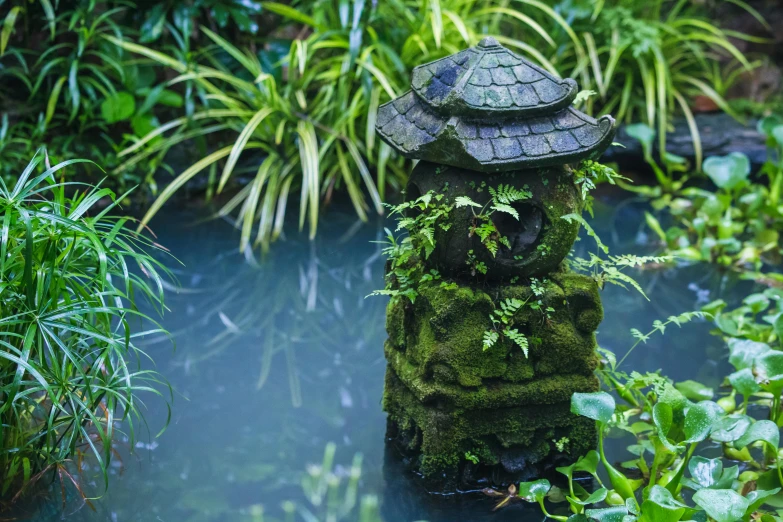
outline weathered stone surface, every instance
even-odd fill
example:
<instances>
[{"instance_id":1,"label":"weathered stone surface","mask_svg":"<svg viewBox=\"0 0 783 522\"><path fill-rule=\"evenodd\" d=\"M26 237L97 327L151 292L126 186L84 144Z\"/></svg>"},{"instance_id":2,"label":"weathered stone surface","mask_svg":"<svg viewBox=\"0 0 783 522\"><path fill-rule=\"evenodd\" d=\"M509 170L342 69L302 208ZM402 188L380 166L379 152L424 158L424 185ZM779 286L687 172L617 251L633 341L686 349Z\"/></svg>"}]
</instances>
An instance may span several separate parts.
<instances>
[{"instance_id":1,"label":"weathered stone surface","mask_svg":"<svg viewBox=\"0 0 783 522\"><path fill-rule=\"evenodd\" d=\"M426 263L444 274L459 277L471 276L471 267L467 263L471 249L479 262L485 262L488 269L486 278L492 281L544 275L556 269L570 251L577 236L579 224L561 219L564 215L581 212L582 200L569 172L563 168L534 169L487 176L466 169L439 166L431 163L420 162L411 175L406 191L406 198L413 199L431 190L443 194L452 202L459 196L467 196L483 206L491 198L488 187L496 188L501 184L510 185L517 189L529 190L532 198L512 204L520 215L519 221L502 212L493 213L492 218L501 234L509 238L511 249L502 245L494 258L481 242L479 236L467 234L475 224L473 211L471 207L454 208L449 217L452 226L447 231L436 229L436 248Z\"/></svg>"},{"instance_id":2,"label":"weathered stone surface","mask_svg":"<svg viewBox=\"0 0 783 522\"><path fill-rule=\"evenodd\" d=\"M379 108L376 127L381 138L405 157L491 173L527 168L566 164L589 158L596 159L610 145L614 132L614 121L609 115L596 120L569 106L577 93L577 83L571 79L562 80L503 47L493 38L485 38L475 47L414 69L410 91Z\"/></svg>"},{"instance_id":3,"label":"weathered stone surface","mask_svg":"<svg viewBox=\"0 0 783 522\"><path fill-rule=\"evenodd\" d=\"M593 382L592 376L597 364L595 331L603 316L597 285L592 278L569 272L557 272L538 282L536 287L542 295L537 297L529 284L518 284L489 289L464 285L434 286L422 288L414 304L402 297L393 298L387 309L387 329L389 333L386 354L390 364L421 400L433 401L438 400L473 408L480 402L485 408L490 404L539 403L564 400L559 390L552 396L536 395L535 386L521 385L552 376L564 375L573 382L564 387L572 392ZM520 348L509 341L502 341L486 351L482 349L483 333L492 328L490 316L503 300L510 298L534 304L538 310L524 305L513 317L514 326L529 339L529 353L527 358ZM500 389L496 385L502 382L517 383L521 386Z\"/></svg>"},{"instance_id":4,"label":"weathered stone surface","mask_svg":"<svg viewBox=\"0 0 783 522\"><path fill-rule=\"evenodd\" d=\"M393 369L387 369L383 406L389 417L388 435L402 445L406 451L418 456L413 465L426 479L435 479L441 488L449 484L456 485L462 475L461 468L472 465L463 458L467 451L479 459L479 465L488 470L499 465L506 473L509 480L536 476L546 464L557 465L573 460L594 446L596 438L595 424L590 420L571 414L569 400L543 406L526 405L485 409L463 409L433 408L425 405L403 384ZM555 446L555 441L565 441L562 453Z\"/></svg>"},{"instance_id":5,"label":"weathered stone surface","mask_svg":"<svg viewBox=\"0 0 783 522\"><path fill-rule=\"evenodd\" d=\"M448 57L414 68L411 82L412 90L436 112L443 115L459 114L466 117L484 117L488 115L501 118L525 116L529 117L556 111L570 105L577 93L577 83L571 79L561 80L544 69L521 58L499 44L494 38L489 37L482 40L477 46Z\"/></svg>"},{"instance_id":6,"label":"weathered stone surface","mask_svg":"<svg viewBox=\"0 0 783 522\"><path fill-rule=\"evenodd\" d=\"M605 117L596 120L572 108L566 108L553 114L491 122L477 121L456 115L443 117L426 106L412 90L396 100L379 108L377 130L384 140L404 156L447 165L457 166L487 173L508 171L515 169L567 164L589 158L597 158L611 142L614 134L613 119ZM502 136L509 138L505 147L497 148L493 139Z\"/></svg>"}]
</instances>

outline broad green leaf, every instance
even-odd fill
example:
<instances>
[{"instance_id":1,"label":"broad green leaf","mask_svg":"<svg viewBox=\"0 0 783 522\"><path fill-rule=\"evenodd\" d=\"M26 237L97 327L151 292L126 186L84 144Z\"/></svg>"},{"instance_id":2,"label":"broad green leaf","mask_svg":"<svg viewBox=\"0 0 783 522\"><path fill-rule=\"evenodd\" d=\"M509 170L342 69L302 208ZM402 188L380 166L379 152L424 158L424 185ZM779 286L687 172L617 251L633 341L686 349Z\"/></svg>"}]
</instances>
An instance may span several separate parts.
<instances>
[{"instance_id":1,"label":"broad green leaf","mask_svg":"<svg viewBox=\"0 0 783 522\"><path fill-rule=\"evenodd\" d=\"M746 397L747 397L760 390L760 386L756 381L752 371L750 368L743 368L743 369L735 372L729 375L728 379L731 385L737 392Z\"/></svg>"},{"instance_id":2,"label":"broad green leaf","mask_svg":"<svg viewBox=\"0 0 783 522\"><path fill-rule=\"evenodd\" d=\"M693 501L705 510L709 516L717 522L735 522L742 519L751 502L733 490L729 489L719 490L708 489L704 488L696 492L693 497Z\"/></svg>"},{"instance_id":3,"label":"broad green leaf","mask_svg":"<svg viewBox=\"0 0 783 522\"><path fill-rule=\"evenodd\" d=\"M606 392L593 392L591 393L573 393L571 400L571 412L578 415L584 416L605 424L611 420L616 404L614 398Z\"/></svg>"},{"instance_id":4,"label":"broad green leaf","mask_svg":"<svg viewBox=\"0 0 783 522\"><path fill-rule=\"evenodd\" d=\"M729 489L737 478L739 474L739 466L733 466L724 470L722 459L718 458L710 459L699 456L695 456L688 462L688 468L692 479L683 479L683 484L691 489L698 490L703 488L722 489Z\"/></svg>"},{"instance_id":5,"label":"broad green leaf","mask_svg":"<svg viewBox=\"0 0 783 522\"><path fill-rule=\"evenodd\" d=\"M733 442L742 437L750 426L752 422L751 418L746 415L740 414L732 414L717 420L713 426L711 435L711 439L717 442Z\"/></svg>"},{"instance_id":6,"label":"broad green leaf","mask_svg":"<svg viewBox=\"0 0 783 522\"><path fill-rule=\"evenodd\" d=\"M720 417L723 411L717 404L710 401L703 401L687 409L685 417L683 430L686 438L685 442L690 443L703 441L708 437L716 420Z\"/></svg>"},{"instance_id":7,"label":"broad green leaf","mask_svg":"<svg viewBox=\"0 0 783 522\"><path fill-rule=\"evenodd\" d=\"M606 497L608 493L608 490L604 488L599 488L588 496L585 500L579 500L578 498L568 497L567 498L570 503L582 506L592 505L603 501Z\"/></svg>"},{"instance_id":8,"label":"broad green leaf","mask_svg":"<svg viewBox=\"0 0 783 522\"><path fill-rule=\"evenodd\" d=\"M753 367L753 371L761 388L774 394L779 395L783 388L783 351L774 350L770 350L756 357Z\"/></svg>"},{"instance_id":9,"label":"broad green leaf","mask_svg":"<svg viewBox=\"0 0 783 522\"><path fill-rule=\"evenodd\" d=\"M750 162L748 158L745 154L737 152L733 152L725 156L715 156L706 159L703 164L703 170L718 187L722 189L732 190L744 184L750 174Z\"/></svg>"},{"instance_id":10,"label":"broad green leaf","mask_svg":"<svg viewBox=\"0 0 783 522\"><path fill-rule=\"evenodd\" d=\"M636 123L636 124L625 125L625 132L631 137L639 141L643 148L645 157L650 158L652 155L652 148L656 133L649 125L642 123Z\"/></svg>"},{"instance_id":11,"label":"broad green leaf","mask_svg":"<svg viewBox=\"0 0 783 522\"><path fill-rule=\"evenodd\" d=\"M132 117L135 111L135 100L132 94L124 91L120 91L106 98L101 105L101 112L102 116L107 123L114 123L126 120Z\"/></svg>"},{"instance_id":12,"label":"broad green leaf","mask_svg":"<svg viewBox=\"0 0 783 522\"><path fill-rule=\"evenodd\" d=\"M615 507L596 509L589 509L585 511L586 516L591 520L598 522L623 522L624 519L628 512L625 506L617 506Z\"/></svg>"},{"instance_id":13,"label":"broad green leaf","mask_svg":"<svg viewBox=\"0 0 783 522\"><path fill-rule=\"evenodd\" d=\"M655 484L651 489L647 499L644 500L641 507L641 515L638 520L641 522L676 522L680 520L686 509L685 505L675 500L670 492L665 488Z\"/></svg>"},{"instance_id":14,"label":"broad green leaf","mask_svg":"<svg viewBox=\"0 0 783 522\"><path fill-rule=\"evenodd\" d=\"M738 370L746 368L752 368L754 360L760 355L770 350L770 348L767 344L750 340L731 339L728 343L729 351L729 362Z\"/></svg>"},{"instance_id":15,"label":"broad green leaf","mask_svg":"<svg viewBox=\"0 0 783 522\"><path fill-rule=\"evenodd\" d=\"M675 388L681 392L688 400L698 401L709 400L713 398L714 392L712 388L708 387L701 383L691 380L687 380L675 384Z\"/></svg>"},{"instance_id":16,"label":"broad green leaf","mask_svg":"<svg viewBox=\"0 0 783 522\"><path fill-rule=\"evenodd\" d=\"M753 443L758 441L762 441L777 449L779 445L780 434L778 426L774 422L767 420L759 420L754 423L747 429L743 435L734 442L735 448L740 449Z\"/></svg>"},{"instance_id":17,"label":"broad green leaf","mask_svg":"<svg viewBox=\"0 0 783 522\"><path fill-rule=\"evenodd\" d=\"M749 492L746 496L750 504L746 511L746 515L750 515L761 507L765 502L767 498L775 495L781 491L780 487L769 490L756 490Z\"/></svg>"},{"instance_id":18,"label":"broad green leaf","mask_svg":"<svg viewBox=\"0 0 783 522\"><path fill-rule=\"evenodd\" d=\"M545 479L540 479L532 482L522 482L519 486L519 496L531 502L539 502L543 500L548 492L551 488L549 481Z\"/></svg>"}]
</instances>

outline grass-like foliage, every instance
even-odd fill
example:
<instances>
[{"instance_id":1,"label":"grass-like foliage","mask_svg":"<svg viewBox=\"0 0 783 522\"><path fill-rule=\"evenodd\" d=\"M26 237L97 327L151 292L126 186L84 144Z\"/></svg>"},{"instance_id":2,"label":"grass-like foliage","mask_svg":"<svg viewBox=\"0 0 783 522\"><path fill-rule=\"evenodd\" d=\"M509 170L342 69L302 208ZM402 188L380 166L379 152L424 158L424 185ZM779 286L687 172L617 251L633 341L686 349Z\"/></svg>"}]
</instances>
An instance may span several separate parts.
<instances>
[{"instance_id":1,"label":"grass-like foliage","mask_svg":"<svg viewBox=\"0 0 783 522\"><path fill-rule=\"evenodd\" d=\"M50 167L45 151L39 150L11 187L0 181L0 446L0 496L7 497L23 491L26 486L47 476L58 475L61 487L73 485L86 497L76 474L82 459L89 456L102 471L105 486L108 480L108 468L120 421L128 420L130 441L134 440L134 423L142 419L138 394L145 391L160 396L165 384L156 372L138 368L138 357L147 357L135 343L143 335L162 332L155 326L146 332L135 329L146 318L135 306L143 298L161 313L163 306L163 278L169 275L164 266L145 252L155 245L125 228L127 219L110 216L115 204L99 210L98 201L116 198L110 189L58 182L65 168L88 160L69 160Z\"/></svg>"}]
</instances>

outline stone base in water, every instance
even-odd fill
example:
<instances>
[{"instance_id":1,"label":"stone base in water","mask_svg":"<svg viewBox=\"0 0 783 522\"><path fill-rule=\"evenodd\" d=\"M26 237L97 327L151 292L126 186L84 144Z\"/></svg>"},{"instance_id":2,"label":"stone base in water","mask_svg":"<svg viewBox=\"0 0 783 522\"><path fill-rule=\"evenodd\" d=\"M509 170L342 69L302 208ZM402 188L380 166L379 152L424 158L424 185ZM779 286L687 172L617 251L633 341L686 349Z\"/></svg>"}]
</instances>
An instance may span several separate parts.
<instances>
[{"instance_id":1,"label":"stone base in water","mask_svg":"<svg viewBox=\"0 0 783 522\"><path fill-rule=\"evenodd\" d=\"M498 484L539 476L546 469L577 458L595 446L596 434L593 421L570 414L570 400L572 393L596 391L600 385L593 372L598 362L594 332L603 316L596 284L591 278L562 270L542 280L508 286L478 287L453 283L421 289L415 303L395 297L389 305L387 316L389 339L384 347L388 364L383 405L389 416L388 436L410 459L411 467L444 490L465 485ZM489 315L508 298L527 302L512 317L513 327L529 340L528 357L518 345L503 339L487 350L481 349L484 332L493 327Z\"/></svg>"}]
</instances>

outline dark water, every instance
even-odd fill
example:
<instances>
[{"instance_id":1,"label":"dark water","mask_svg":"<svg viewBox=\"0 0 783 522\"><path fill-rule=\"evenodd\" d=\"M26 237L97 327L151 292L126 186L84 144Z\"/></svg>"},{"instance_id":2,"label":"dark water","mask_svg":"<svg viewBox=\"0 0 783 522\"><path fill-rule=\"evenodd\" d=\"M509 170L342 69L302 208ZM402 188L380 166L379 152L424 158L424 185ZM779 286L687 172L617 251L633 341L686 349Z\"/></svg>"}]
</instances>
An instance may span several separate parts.
<instances>
[{"instance_id":1,"label":"dark water","mask_svg":"<svg viewBox=\"0 0 783 522\"><path fill-rule=\"evenodd\" d=\"M160 241L185 265L175 268L182 290L168 297L170 310L162 324L175 335L176 349L164 340L145 346L176 390L170 427L159 439L153 437L165 420L166 411L160 401L148 396L146 416L153 436L144 434L131 455L127 443L116 448L124 458L113 467L109 492L94 502L94 511L70 495L63 511L60 497L37 500L33 520L176 522L256 521L265 520L325 520L328 501L304 495L301 480L322 459L327 443L336 443L334 474L345 484L355 453L363 456L359 495L374 494L385 522L428 520L432 522L475 521L541 521L538 510L519 505L491 514L493 501L479 494L445 498L427 495L415 477L404 473L395 455L386 451L384 440L386 421L380 405L385 365L383 355L385 298L364 298L383 284L381 246L370 242L383 237L382 222L358 225L352 215L331 209L313 243L297 234L278 244L260 267L237 252L238 235L226 222L214 221L191 226L198 216L186 210L169 211L152 225ZM653 320L693 309L719 295L733 300L718 275L701 266L638 275L652 301L648 301L635 292L611 286L602 292L607 316L599 331L599 344L622 355L633 342L628 330L633 327L649 332ZM638 347L626 364L626 369L663 370L675 380L698 379L717 387L725 362L719 339L709 335L709 324L702 323L671 330ZM594 226L615 252L644 252L643 208L631 202L608 201L598 205ZM286 515L283 502L294 501L301 510ZM615 444L613 457L625 460L621 444ZM578 250L594 247L586 238L577 244ZM91 491L102 491L97 476Z\"/></svg>"}]
</instances>

